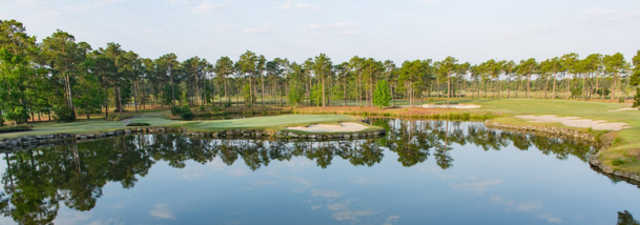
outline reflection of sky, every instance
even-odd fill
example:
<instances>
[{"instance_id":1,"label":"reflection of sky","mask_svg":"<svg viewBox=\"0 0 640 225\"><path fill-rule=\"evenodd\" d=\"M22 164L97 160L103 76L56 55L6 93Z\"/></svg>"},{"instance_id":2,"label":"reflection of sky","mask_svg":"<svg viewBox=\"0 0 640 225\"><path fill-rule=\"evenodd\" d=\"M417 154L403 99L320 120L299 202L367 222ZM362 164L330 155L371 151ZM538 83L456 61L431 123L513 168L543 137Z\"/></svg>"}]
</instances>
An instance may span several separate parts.
<instances>
[{"instance_id":1,"label":"reflection of sky","mask_svg":"<svg viewBox=\"0 0 640 225\"><path fill-rule=\"evenodd\" d=\"M617 211L628 210L635 215L640 215L640 189L625 183L613 184L605 177L593 171L583 162L572 157L567 160L559 160L552 156L547 156L532 148L528 152L509 147L496 151L484 151L472 145L462 146L452 145L454 150L450 152L454 166L446 170L439 169L431 155L427 161L408 168L399 164L396 153L385 151L383 161L371 167L361 166L356 167L336 156L326 169L318 168L314 162L302 157L295 157L288 161L273 161L267 166L252 172L240 158L229 167L218 158L204 165L189 161L184 169L171 168L164 161L154 165L147 176L139 179L133 189L123 189L119 183L109 183L94 209L86 213L64 209L60 211L56 224L378 224L383 225L402 224L615 224Z\"/></svg>"}]
</instances>

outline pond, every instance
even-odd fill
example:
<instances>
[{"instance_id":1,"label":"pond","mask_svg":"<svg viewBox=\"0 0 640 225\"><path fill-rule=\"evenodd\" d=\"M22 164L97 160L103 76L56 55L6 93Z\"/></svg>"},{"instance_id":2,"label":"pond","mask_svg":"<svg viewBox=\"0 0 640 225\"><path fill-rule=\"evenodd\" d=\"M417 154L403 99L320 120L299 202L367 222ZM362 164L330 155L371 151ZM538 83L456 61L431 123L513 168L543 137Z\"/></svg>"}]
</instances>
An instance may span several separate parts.
<instances>
[{"instance_id":1,"label":"pond","mask_svg":"<svg viewBox=\"0 0 640 225\"><path fill-rule=\"evenodd\" d=\"M0 224L194 224L375 224L379 225L428 224L639 224L633 215L640 215L640 189L635 185L606 176L590 168L586 160L594 146L576 141L495 130L475 122L415 121L393 119L373 121L387 129L387 136L378 139L355 141L293 142L258 140L223 140L191 138L173 134L157 135L142 134L3 153L0 169L2 174L1 211Z\"/></svg>"}]
</instances>

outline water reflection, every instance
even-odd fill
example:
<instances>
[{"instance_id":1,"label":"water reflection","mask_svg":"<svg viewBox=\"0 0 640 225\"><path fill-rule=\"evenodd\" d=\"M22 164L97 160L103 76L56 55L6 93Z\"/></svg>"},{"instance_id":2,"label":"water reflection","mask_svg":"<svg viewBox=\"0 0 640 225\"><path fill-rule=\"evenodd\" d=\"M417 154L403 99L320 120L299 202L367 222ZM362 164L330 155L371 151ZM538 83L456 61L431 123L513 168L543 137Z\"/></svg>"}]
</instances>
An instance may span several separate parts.
<instances>
[{"instance_id":1,"label":"water reflection","mask_svg":"<svg viewBox=\"0 0 640 225\"><path fill-rule=\"evenodd\" d=\"M625 211L622 212L618 212L618 218L617 225L640 225L640 223L636 220L633 217L629 212L625 210Z\"/></svg>"},{"instance_id":2,"label":"water reflection","mask_svg":"<svg viewBox=\"0 0 640 225\"><path fill-rule=\"evenodd\" d=\"M288 161L295 157L303 157L314 162L319 168L328 168L337 157L355 166L371 167L381 162L385 152L395 153L400 164L405 167L411 167L431 159L435 161L439 168L445 170L455 165L450 153L456 146L475 145L486 151L500 151L509 145L524 151L533 147L546 155L552 155L560 160L572 155L584 161L592 147L588 144L577 141L507 132L485 128L481 123L471 123L435 121L377 120L373 122L388 129L387 136L377 139L353 141L307 142L289 142L258 140L231 140L190 138L177 135L133 135L82 143L73 143L3 154L6 166L2 174L3 191L0 195L0 209L3 215L21 224L50 224L57 217L61 204L76 211L89 211L95 207L105 185L114 182L118 183L125 189L133 188L140 179L144 178L155 163L163 161L174 168L184 168L188 161L205 164L218 158L228 166L241 162L254 171L267 166L274 161ZM618 224L638 224L628 211L618 212Z\"/></svg>"}]
</instances>

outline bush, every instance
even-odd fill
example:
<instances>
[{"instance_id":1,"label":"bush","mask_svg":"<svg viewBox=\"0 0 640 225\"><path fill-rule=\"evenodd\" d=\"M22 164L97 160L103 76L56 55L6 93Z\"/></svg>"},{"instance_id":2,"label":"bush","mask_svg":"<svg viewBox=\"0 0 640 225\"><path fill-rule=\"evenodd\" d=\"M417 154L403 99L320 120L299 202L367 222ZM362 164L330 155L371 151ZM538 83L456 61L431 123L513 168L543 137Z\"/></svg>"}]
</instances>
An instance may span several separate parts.
<instances>
[{"instance_id":1,"label":"bush","mask_svg":"<svg viewBox=\"0 0 640 225\"><path fill-rule=\"evenodd\" d=\"M76 120L76 118L75 114L71 108L65 105L61 105L63 106L54 106L53 109L55 115L55 119L62 122L72 122Z\"/></svg>"},{"instance_id":2,"label":"bush","mask_svg":"<svg viewBox=\"0 0 640 225\"><path fill-rule=\"evenodd\" d=\"M32 127L28 125L15 125L17 126L12 126L0 127L0 133L18 132L23 131L28 131L32 129Z\"/></svg>"},{"instance_id":3,"label":"bush","mask_svg":"<svg viewBox=\"0 0 640 225\"><path fill-rule=\"evenodd\" d=\"M6 111L4 112L5 116L8 120L12 120L16 122L18 124L26 123L27 122L29 118L29 114L26 108L22 106L13 106L13 108Z\"/></svg>"},{"instance_id":4,"label":"bush","mask_svg":"<svg viewBox=\"0 0 640 225\"><path fill-rule=\"evenodd\" d=\"M184 120L191 120L194 118L194 114L193 113L188 105L183 105L185 106L173 106L171 109L172 116L173 115L179 116Z\"/></svg>"},{"instance_id":5,"label":"bush","mask_svg":"<svg viewBox=\"0 0 640 225\"><path fill-rule=\"evenodd\" d=\"M612 165L615 166L619 166L625 164L625 161L621 159L615 159L612 161Z\"/></svg>"},{"instance_id":6,"label":"bush","mask_svg":"<svg viewBox=\"0 0 640 225\"><path fill-rule=\"evenodd\" d=\"M619 97L618 100L619 103L624 103L625 101L625 97Z\"/></svg>"},{"instance_id":7,"label":"bush","mask_svg":"<svg viewBox=\"0 0 640 225\"><path fill-rule=\"evenodd\" d=\"M149 123L139 122L133 122L135 123L130 123L125 126L150 126L150 124Z\"/></svg>"}]
</instances>

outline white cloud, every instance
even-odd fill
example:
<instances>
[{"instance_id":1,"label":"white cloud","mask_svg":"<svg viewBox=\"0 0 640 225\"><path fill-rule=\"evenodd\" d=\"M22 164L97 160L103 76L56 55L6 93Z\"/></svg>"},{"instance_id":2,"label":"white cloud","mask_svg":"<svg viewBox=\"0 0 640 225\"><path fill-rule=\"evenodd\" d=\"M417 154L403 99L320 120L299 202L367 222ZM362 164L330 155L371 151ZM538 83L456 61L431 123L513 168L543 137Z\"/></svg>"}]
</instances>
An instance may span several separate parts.
<instances>
[{"instance_id":1,"label":"white cloud","mask_svg":"<svg viewBox=\"0 0 640 225\"><path fill-rule=\"evenodd\" d=\"M538 210L542 208L542 204L537 202L525 202L517 205L516 208L517 211L526 212L530 212L536 210Z\"/></svg>"},{"instance_id":2,"label":"white cloud","mask_svg":"<svg viewBox=\"0 0 640 225\"><path fill-rule=\"evenodd\" d=\"M491 179L481 180L473 179L473 180L466 182L450 185L454 188L466 190L468 190L481 193L492 187L503 183L504 182L500 179Z\"/></svg>"},{"instance_id":3,"label":"white cloud","mask_svg":"<svg viewBox=\"0 0 640 225\"><path fill-rule=\"evenodd\" d=\"M192 8L192 12L196 14L204 14L208 13L213 10L218 9L224 6L222 3L214 3L204 0L206 1L203 1L199 4Z\"/></svg>"},{"instance_id":4,"label":"white cloud","mask_svg":"<svg viewBox=\"0 0 640 225\"><path fill-rule=\"evenodd\" d=\"M630 22L634 20L640 20L640 10L634 10L636 11L628 10L619 10L607 8L590 8L582 11L582 19L588 22L593 23L617 23Z\"/></svg>"},{"instance_id":5,"label":"white cloud","mask_svg":"<svg viewBox=\"0 0 640 225\"><path fill-rule=\"evenodd\" d=\"M271 31L271 30L270 26L266 25L262 26L256 27L250 27L243 29L243 32L246 33L266 33Z\"/></svg>"},{"instance_id":6,"label":"white cloud","mask_svg":"<svg viewBox=\"0 0 640 225\"><path fill-rule=\"evenodd\" d=\"M349 208L349 204L348 200L343 202L339 202L328 204L327 207L328 210L333 211L332 217L336 220L339 221L350 221L355 222L359 221L359 217L367 216L375 214L373 211L369 210L353 210Z\"/></svg>"},{"instance_id":7,"label":"white cloud","mask_svg":"<svg viewBox=\"0 0 640 225\"><path fill-rule=\"evenodd\" d=\"M562 223L562 219L555 217L550 214L542 214L537 217L539 218L545 220L550 223L556 223L554 224L561 223Z\"/></svg>"},{"instance_id":8,"label":"white cloud","mask_svg":"<svg viewBox=\"0 0 640 225\"><path fill-rule=\"evenodd\" d=\"M161 219L170 219L175 220L175 216L174 215L169 208L167 204L156 204L149 212L151 216Z\"/></svg>"},{"instance_id":9,"label":"white cloud","mask_svg":"<svg viewBox=\"0 0 640 225\"><path fill-rule=\"evenodd\" d=\"M347 203L345 202L343 203L332 203L327 205L327 209L333 211L343 210L347 209Z\"/></svg>"},{"instance_id":10,"label":"white cloud","mask_svg":"<svg viewBox=\"0 0 640 225\"><path fill-rule=\"evenodd\" d=\"M75 211L71 211L63 210L65 211L61 211L57 218L55 219L56 224L75 225L86 224L91 217L88 213L86 213ZM7 223L10 224L12 223Z\"/></svg>"},{"instance_id":11,"label":"white cloud","mask_svg":"<svg viewBox=\"0 0 640 225\"><path fill-rule=\"evenodd\" d=\"M348 35L359 34L360 32L355 24L351 22L341 21L337 22L328 24L308 24L307 29L311 31L326 32L335 32L341 34Z\"/></svg>"},{"instance_id":12,"label":"white cloud","mask_svg":"<svg viewBox=\"0 0 640 225\"><path fill-rule=\"evenodd\" d=\"M313 6L312 4L308 3L296 3L295 6L297 8L312 8Z\"/></svg>"},{"instance_id":13,"label":"white cloud","mask_svg":"<svg viewBox=\"0 0 640 225\"><path fill-rule=\"evenodd\" d=\"M337 198L341 196L342 194L336 191L332 190L325 190L313 189L312 191L311 189L312 196L315 197L333 198Z\"/></svg>"},{"instance_id":14,"label":"white cloud","mask_svg":"<svg viewBox=\"0 0 640 225\"><path fill-rule=\"evenodd\" d=\"M521 202L521 203L511 200L507 200L499 196L491 196L490 201L496 204L504 206L506 211L515 211L530 214L537 217L539 219L545 220L549 223L562 223L562 219L554 216L549 213L544 212L543 208L543 204L539 202Z\"/></svg>"},{"instance_id":15,"label":"white cloud","mask_svg":"<svg viewBox=\"0 0 640 225\"><path fill-rule=\"evenodd\" d=\"M300 9L313 8L314 6L313 4L304 2L299 2L295 3L291 0L286 0L282 5L281 4L279 8L284 9Z\"/></svg>"},{"instance_id":16,"label":"white cloud","mask_svg":"<svg viewBox=\"0 0 640 225\"><path fill-rule=\"evenodd\" d=\"M373 213L375 212L368 210L359 210L353 211L349 210L345 210L343 211L339 211L334 213L332 216L335 220L340 221L352 221L356 222L359 221L359 217L367 216L375 214Z\"/></svg>"}]
</instances>

